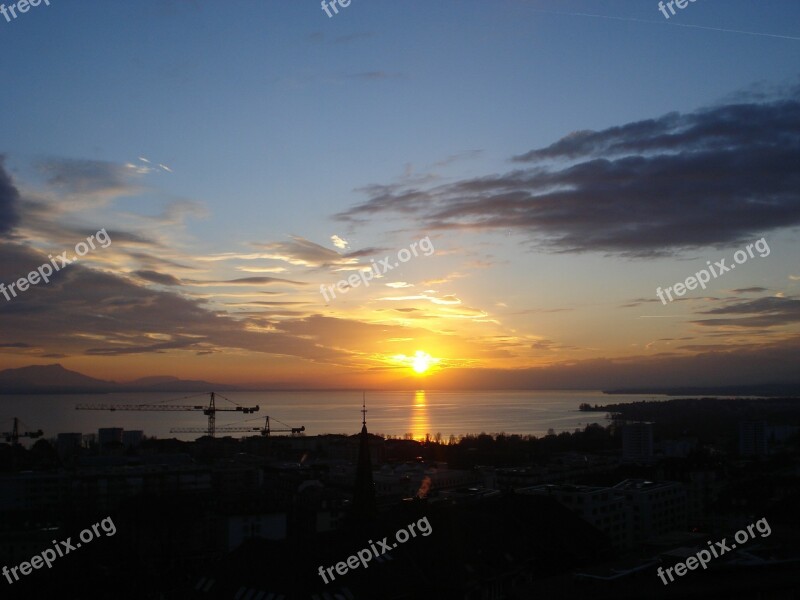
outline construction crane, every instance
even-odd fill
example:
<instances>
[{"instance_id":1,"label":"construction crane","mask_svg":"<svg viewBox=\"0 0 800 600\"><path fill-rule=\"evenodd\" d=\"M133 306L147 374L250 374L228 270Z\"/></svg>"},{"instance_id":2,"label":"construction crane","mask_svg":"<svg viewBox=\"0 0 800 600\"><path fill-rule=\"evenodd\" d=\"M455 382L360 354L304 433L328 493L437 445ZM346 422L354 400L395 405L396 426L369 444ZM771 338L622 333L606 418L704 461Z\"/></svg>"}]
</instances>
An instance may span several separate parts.
<instances>
[{"instance_id":1,"label":"construction crane","mask_svg":"<svg viewBox=\"0 0 800 600\"><path fill-rule=\"evenodd\" d=\"M215 404L216 392L210 392L210 401L208 406L198 405L152 404L128 405L98 404L80 404L76 405L76 410L108 410L113 412L118 410L125 411L202 411L208 418L208 426L206 430L207 435L214 438L216 430L215 421L217 412L240 412L244 414L251 414L259 411L259 406L251 407L246 407L238 405L232 408L218 408ZM233 404L237 404L226 397L219 395L224 399ZM190 396L189 398L197 396Z\"/></svg>"},{"instance_id":2,"label":"construction crane","mask_svg":"<svg viewBox=\"0 0 800 600\"><path fill-rule=\"evenodd\" d=\"M5 437L6 441L11 443L14 446L19 445L19 437L25 437L35 439L43 436L43 431L40 429L34 432L32 431L20 433L19 430L19 419L15 417L13 420L13 426L12 431L0 434L1 436Z\"/></svg>"},{"instance_id":3,"label":"construction crane","mask_svg":"<svg viewBox=\"0 0 800 600\"><path fill-rule=\"evenodd\" d=\"M236 433L259 432L265 437L269 437L271 433L282 432L289 432L293 435L297 435L305 431L305 427L291 427L284 429L271 429L270 424L270 417L267 415L264 427L221 427L216 429L217 432L224 433ZM202 433L207 431L201 428L180 427L170 429L170 433Z\"/></svg>"}]
</instances>

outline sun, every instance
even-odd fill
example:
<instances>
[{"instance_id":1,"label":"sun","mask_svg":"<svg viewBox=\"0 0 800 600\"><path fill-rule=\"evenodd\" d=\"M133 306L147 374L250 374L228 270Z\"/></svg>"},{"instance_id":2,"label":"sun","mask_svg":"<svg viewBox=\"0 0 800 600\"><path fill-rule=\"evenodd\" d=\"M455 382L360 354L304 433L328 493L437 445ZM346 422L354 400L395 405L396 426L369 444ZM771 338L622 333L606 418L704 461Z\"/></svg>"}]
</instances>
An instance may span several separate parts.
<instances>
[{"instance_id":1,"label":"sun","mask_svg":"<svg viewBox=\"0 0 800 600\"><path fill-rule=\"evenodd\" d=\"M419 374L425 373L430 367L434 360L430 355L422 351L418 350L412 358L412 367L415 372Z\"/></svg>"},{"instance_id":2,"label":"sun","mask_svg":"<svg viewBox=\"0 0 800 600\"><path fill-rule=\"evenodd\" d=\"M442 359L436 358L421 350L417 350L414 355L396 354L391 357L391 362L396 365L405 368L410 368L417 375L421 376L430 374L439 368Z\"/></svg>"}]
</instances>

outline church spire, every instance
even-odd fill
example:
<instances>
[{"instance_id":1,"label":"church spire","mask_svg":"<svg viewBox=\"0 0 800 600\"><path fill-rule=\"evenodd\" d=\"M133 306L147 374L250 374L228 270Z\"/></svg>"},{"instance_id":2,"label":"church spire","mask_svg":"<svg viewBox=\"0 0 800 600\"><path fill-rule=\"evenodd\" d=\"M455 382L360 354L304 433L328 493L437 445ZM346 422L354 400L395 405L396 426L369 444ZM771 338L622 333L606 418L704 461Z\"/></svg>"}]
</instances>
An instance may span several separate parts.
<instances>
[{"instance_id":1,"label":"church spire","mask_svg":"<svg viewBox=\"0 0 800 600\"><path fill-rule=\"evenodd\" d=\"M365 392L362 392L363 396L362 397L362 428L366 428L366 416L367 410L365 404Z\"/></svg>"},{"instance_id":2,"label":"church spire","mask_svg":"<svg viewBox=\"0 0 800 600\"><path fill-rule=\"evenodd\" d=\"M368 518L374 515L376 511L375 491L374 486L372 468L369 436L366 424L366 416L367 412L364 393L362 404L362 428L359 438L359 450L353 501L354 517L358 519Z\"/></svg>"}]
</instances>

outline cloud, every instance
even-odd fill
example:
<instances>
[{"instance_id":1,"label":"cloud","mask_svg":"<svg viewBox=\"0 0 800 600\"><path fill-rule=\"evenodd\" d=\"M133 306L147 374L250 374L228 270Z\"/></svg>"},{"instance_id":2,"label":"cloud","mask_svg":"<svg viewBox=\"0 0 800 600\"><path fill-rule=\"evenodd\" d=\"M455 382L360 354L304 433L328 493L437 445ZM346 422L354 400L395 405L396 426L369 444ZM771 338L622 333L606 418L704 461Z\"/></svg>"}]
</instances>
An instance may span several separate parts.
<instances>
[{"instance_id":1,"label":"cloud","mask_svg":"<svg viewBox=\"0 0 800 600\"><path fill-rule=\"evenodd\" d=\"M798 185L797 158L800 153L800 93L796 89L791 95L771 102L726 104L685 114L676 113L601 130L575 132L551 145L514 157L519 169L431 187L374 184L361 189L369 199L337 215L339 220L355 222L386 213L395 213L417 220L425 229L522 231L542 247L556 252L601 252L643 257L669 255L689 248L734 246L773 230L800 225L800 189Z\"/></svg>"},{"instance_id":2,"label":"cloud","mask_svg":"<svg viewBox=\"0 0 800 600\"><path fill-rule=\"evenodd\" d=\"M454 305L461 304L461 300L453 295L445 295L440 298L438 297L425 294L419 295L404 296L392 297L384 297L379 299L383 301L405 301L422 300L431 302L435 304L450 305Z\"/></svg>"},{"instance_id":3,"label":"cloud","mask_svg":"<svg viewBox=\"0 0 800 600\"><path fill-rule=\"evenodd\" d=\"M280 284L287 284L299 286L309 285L307 283L272 277L249 277L226 280L207 280L187 279L183 280L183 284L197 286L244 286L257 285Z\"/></svg>"},{"instance_id":4,"label":"cloud","mask_svg":"<svg viewBox=\"0 0 800 600\"><path fill-rule=\"evenodd\" d=\"M261 251L264 258L283 261L295 266L314 267L354 264L358 261L299 236L292 236L289 241L253 244L254 247Z\"/></svg>"},{"instance_id":5,"label":"cloud","mask_svg":"<svg viewBox=\"0 0 800 600\"><path fill-rule=\"evenodd\" d=\"M154 256L150 254L141 252L131 252L129 256L137 260L149 270L156 270L160 268L166 268L186 270L197 270L197 268L163 258Z\"/></svg>"},{"instance_id":6,"label":"cloud","mask_svg":"<svg viewBox=\"0 0 800 600\"><path fill-rule=\"evenodd\" d=\"M545 366L526 369L496 369L464 368L444 370L429 377L426 383L430 388L469 389L584 389L591 390L627 387L634 388L641 387L739 385L757 382L797 382L797 365L800 358L800 337L796 336L792 339L757 345L750 343L737 346L712 347L704 351L683 354L665 353L648 356L635 356L578 360L566 360Z\"/></svg>"},{"instance_id":7,"label":"cloud","mask_svg":"<svg viewBox=\"0 0 800 600\"><path fill-rule=\"evenodd\" d=\"M337 248L342 249L346 249L350 243L337 235L332 235L331 238L332 242Z\"/></svg>"},{"instance_id":8,"label":"cloud","mask_svg":"<svg viewBox=\"0 0 800 600\"><path fill-rule=\"evenodd\" d=\"M0 234L4 235L10 233L19 222L19 218L18 207L20 199L19 192L12 182L10 175L5 171L5 156L0 155Z\"/></svg>"},{"instance_id":9,"label":"cloud","mask_svg":"<svg viewBox=\"0 0 800 600\"><path fill-rule=\"evenodd\" d=\"M372 257L382 253L388 252L386 248L374 247L366 247L361 249L350 252L344 255L347 259L353 258Z\"/></svg>"},{"instance_id":10,"label":"cloud","mask_svg":"<svg viewBox=\"0 0 800 600\"><path fill-rule=\"evenodd\" d=\"M183 224L188 217L197 218L205 218L209 216L209 212L206 206L196 201L184 200L178 200L167 203L162 213L151 218L162 226L175 226Z\"/></svg>"},{"instance_id":11,"label":"cloud","mask_svg":"<svg viewBox=\"0 0 800 600\"><path fill-rule=\"evenodd\" d=\"M284 267L259 267L241 266L237 266L235 270L239 271L251 273L282 273L287 272L288 269Z\"/></svg>"},{"instance_id":12,"label":"cloud","mask_svg":"<svg viewBox=\"0 0 800 600\"><path fill-rule=\"evenodd\" d=\"M751 328L776 327L800 322L800 299L773 296L735 303L730 305L705 311L700 314L709 315L728 315L732 317L706 319L694 321L695 324L703 326Z\"/></svg>"},{"instance_id":13,"label":"cloud","mask_svg":"<svg viewBox=\"0 0 800 600\"><path fill-rule=\"evenodd\" d=\"M483 151L479 149L450 155L443 159L433 163L432 168L439 168L447 166L453 163L465 160L470 160L478 158L482 155Z\"/></svg>"},{"instance_id":14,"label":"cloud","mask_svg":"<svg viewBox=\"0 0 800 600\"><path fill-rule=\"evenodd\" d=\"M230 306L243 306L247 305L272 307L281 306L302 305L309 304L305 302L295 301L248 301L250 302L232 303L227 304Z\"/></svg>"},{"instance_id":15,"label":"cloud","mask_svg":"<svg viewBox=\"0 0 800 600\"><path fill-rule=\"evenodd\" d=\"M255 243L251 245L259 251L254 254L230 254L207 258L207 260L256 259L265 259L281 261L291 265L315 269L321 269L328 268L335 272L340 271L348 271L369 269L370 265L361 263L359 259L374 256L386 250L381 248L369 247L346 253L340 253L299 236L291 236L288 241L284 241L265 243ZM336 236L332 236L332 241L335 237L346 244L349 243Z\"/></svg>"},{"instance_id":16,"label":"cloud","mask_svg":"<svg viewBox=\"0 0 800 600\"><path fill-rule=\"evenodd\" d=\"M47 350L47 354L113 356L186 350L194 352L232 348L324 362L341 360L342 352L278 330L264 317L231 315L206 307L204 299L189 299L168 291L154 290L129 279L76 264L55 273L48 284L33 286L9 302L0 302L0 328L7 343L16 343L21 340ZM46 255L20 244L0 243L0 281L10 281L46 262Z\"/></svg>"},{"instance_id":17,"label":"cloud","mask_svg":"<svg viewBox=\"0 0 800 600\"><path fill-rule=\"evenodd\" d=\"M566 312L576 310L573 308L568 308L559 308L545 309L541 308L535 309L527 309L506 313L509 315L521 315L536 314L551 313Z\"/></svg>"},{"instance_id":18,"label":"cloud","mask_svg":"<svg viewBox=\"0 0 800 600\"><path fill-rule=\"evenodd\" d=\"M53 158L39 162L38 169L47 179L48 184L64 194L96 197L102 199L107 199L123 195L131 195L137 192L138 188L129 182L130 176L135 173L135 169L114 163L103 161L76 159Z\"/></svg>"},{"instance_id":19,"label":"cloud","mask_svg":"<svg viewBox=\"0 0 800 600\"><path fill-rule=\"evenodd\" d=\"M535 341L531 344L531 348L535 350L543 350L548 351L552 350L554 346L554 341L547 339L543 339Z\"/></svg>"},{"instance_id":20,"label":"cloud","mask_svg":"<svg viewBox=\"0 0 800 600\"><path fill-rule=\"evenodd\" d=\"M444 276L425 280L422 283L423 286L431 286L440 285L451 282L454 280L466 277L469 274L457 271L452 273L451 273Z\"/></svg>"},{"instance_id":21,"label":"cloud","mask_svg":"<svg viewBox=\"0 0 800 600\"><path fill-rule=\"evenodd\" d=\"M172 169L163 163L158 163L157 167L151 166L153 161L141 156L137 159L144 164L126 163L125 167L138 175L143 175L153 173L158 173L162 171L173 173Z\"/></svg>"},{"instance_id":22,"label":"cloud","mask_svg":"<svg viewBox=\"0 0 800 600\"><path fill-rule=\"evenodd\" d=\"M150 270L140 270L133 273L136 276L149 282L167 286L177 286L181 285L181 281L177 278L171 275Z\"/></svg>"}]
</instances>

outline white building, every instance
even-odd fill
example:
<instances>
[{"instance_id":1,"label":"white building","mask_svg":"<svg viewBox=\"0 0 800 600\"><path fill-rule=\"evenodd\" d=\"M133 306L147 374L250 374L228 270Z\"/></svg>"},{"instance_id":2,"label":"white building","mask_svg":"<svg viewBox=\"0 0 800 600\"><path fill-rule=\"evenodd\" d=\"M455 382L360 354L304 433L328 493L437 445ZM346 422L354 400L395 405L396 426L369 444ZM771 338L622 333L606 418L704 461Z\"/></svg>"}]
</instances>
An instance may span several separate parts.
<instances>
[{"instance_id":1,"label":"white building","mask_svg":"<svg viewBox=\"0 0 800 600\"><path fill-rule=\"evenodd\" d=\"M684 530L688 527L687 508L687 495L684 486L678 482L655 482L638 479L628 479L611 488L624 499L628 512L631 543L636 544L655 536L675 530Z\"/></svg>"},{"instance_id":2,"label":"white building","mask_svg":"<svg viewBox=\"0 0 800 600\"><path fill-rule=\"evenodd\" d=\"M546 484L527 488L517 489L515 493L547 496L551 497L578 515L608 536L615 547L626 547L628 543L628 533L627 512L624 499L614 492L613 488L563 484L559 485Z\"/></svg>"},{"instance_id":3,"label":"white building","mask_svg":"<svg viewBox=\"0 0 800 600\"><path fill-rule=\"evenodd\" d=\"M687 496L683 485L677 482L656 482L628 479L612 487L599 487L567 484L553 485L549 484L517 489L515 493L543 495L551 497L608 536L615 547L624 548L641 543L654 536L675 530L684 531L687 526Z\"/></svg>"}]
</instances>

